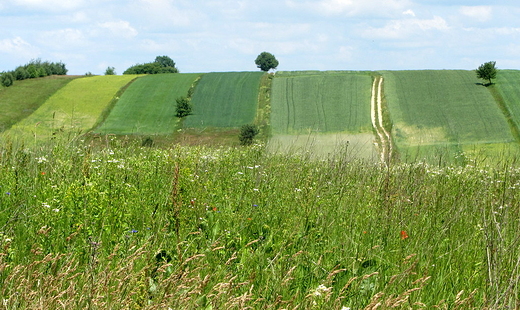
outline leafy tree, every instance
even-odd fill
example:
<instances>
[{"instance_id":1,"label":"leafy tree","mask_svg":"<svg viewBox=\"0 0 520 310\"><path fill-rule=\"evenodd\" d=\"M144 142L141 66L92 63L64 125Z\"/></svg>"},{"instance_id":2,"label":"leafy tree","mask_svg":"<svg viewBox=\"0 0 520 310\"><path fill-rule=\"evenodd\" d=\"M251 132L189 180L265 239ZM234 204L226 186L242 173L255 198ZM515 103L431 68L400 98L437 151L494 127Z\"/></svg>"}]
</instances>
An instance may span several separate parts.
<instances>
[{"instance_id":1,"label":"leafy tree","mask_svg":"<svg viewBox=\"0 0 520 310\"><path fill-rule=\"evenodd\" d=\"M115 68L113 67L109 67L111 66L107 67L106 72L105 70L105 75L116 75Z\"/></svg>"},{"instance_id":2,"label":"leafy tree","mask_svg":"<svg viewBox=\"0 0 520 310\"><path fill-rule=\"evenodd\" d=\"M268 71L271 69L276 69L279 63L278 61L273 54L266 52L261 52L263 53L259 54L255 61L256 66L259 68L263 71Z\"/></svg>"},{"instance_id":3,"label":"leafy tree","mask_svg":"<svg viewBox=\"0 0 520 310\"><path fill-rule=\"evenodd\" d=\"M170 67L175 68L175 63L170 57L166 56L157 56L155 59L155 63L161 64L160 65L163 67Z\"/></svg>"},{"instance_id":4,"label":"leafy tree","mask_svg":"<svg viewBox=\"0 0 520 310\"><path fill-rule=\"evenodd\" d=\"M12 73L10 72L6 72L1 75L0 80L1 85L5 87L9 87L13 85L14 79L15 79Z\"/></svg>"},{"instance_id":5,"label":"leafy tree","mask_svg":"<svg viewBox=\"0 0 520 310\"><path fill-rule=\"evenodd\" d=\"M497 74L496 61L491 61L485 63L481 65L475 70L476 72L477 78L483 79L484 80L488 80L489 82L486 86L491 85L492 83L492 79L495 79Z\"/></svg>"},{"instance_id":6,"label":"leafy tree","mask_svg":"<svg viewBox=\"0 0 520 310\"><path fill-rule=\"evenodd\" d=\"M137 64L127 69L123 74L150 74L171 73L179 73L178 69L175 67L175 63L170 57L166 56L157 56L154 62L142 64Z\"/></svg>"},{"instance_id":7,"label":"leafy tree","mask_svg":"<svg viewBox=\"0 0 520 310\"><path fill-rule=\"evenodd\" d=\"M176 109L176 115L178 118L182 118L192 114L192 107L191 103L189 99L185 97L180 97L176 99L177 104Z\"/></svg>"},{"instance_id":8,"label":"leafy tree","mask_svg":"<svg viewBox=\"0 0 520 310\"><path fill-rule=\"evenodd\" d=\"M246 124L241 127L239 136L239 140L241 145L250 145L253 143L254 139L259 132L258 126L250 124Z\"/></svg>"}]
</instances>

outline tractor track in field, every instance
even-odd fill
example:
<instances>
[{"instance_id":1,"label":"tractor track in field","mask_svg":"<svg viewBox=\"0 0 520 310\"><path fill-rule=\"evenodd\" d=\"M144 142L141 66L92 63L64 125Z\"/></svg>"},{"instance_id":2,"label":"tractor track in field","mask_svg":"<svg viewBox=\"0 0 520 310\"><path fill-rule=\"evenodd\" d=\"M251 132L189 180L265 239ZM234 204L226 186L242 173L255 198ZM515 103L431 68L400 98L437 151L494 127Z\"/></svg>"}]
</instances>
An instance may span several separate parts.
<instances>
[{"instance_id":1,"label":"tractor track in field","mask_svg":"<svg viewBox=\"0 0 520 310\"><path fill-rule=\"evenodd\" d=\"M393 151L390 133L386 129L383 123L382 100L382 92L383 76L375 76L372 88L371 103L371 118L373 127L378 137L378 143L377 143L380 155L381 162L386 165L388 165L392 156Z\"/></svg>"}]
</instances>

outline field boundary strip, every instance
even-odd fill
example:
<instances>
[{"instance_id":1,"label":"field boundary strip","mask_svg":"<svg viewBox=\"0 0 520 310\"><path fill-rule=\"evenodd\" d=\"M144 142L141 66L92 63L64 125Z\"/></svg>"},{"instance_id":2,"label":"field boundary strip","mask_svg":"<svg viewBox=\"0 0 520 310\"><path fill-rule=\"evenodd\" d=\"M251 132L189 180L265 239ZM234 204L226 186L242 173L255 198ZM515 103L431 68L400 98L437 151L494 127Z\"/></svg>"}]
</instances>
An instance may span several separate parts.
<instances>
[{"instance_id":1,"label":"field boundary strip","mask_svg":"<svg viewBox=\"0 0 520 310\"><path fill-rule=\"evenodd\" d=\"M378 144L380 152L381 162L387 165L391 158L393 152L390 133L386 129L383 123L382 100L382 94L383 76L375 76L372 87L371 104L371 118L373 127L376 133L379 138L379 144Z\"/></svg>"}]
</instances>

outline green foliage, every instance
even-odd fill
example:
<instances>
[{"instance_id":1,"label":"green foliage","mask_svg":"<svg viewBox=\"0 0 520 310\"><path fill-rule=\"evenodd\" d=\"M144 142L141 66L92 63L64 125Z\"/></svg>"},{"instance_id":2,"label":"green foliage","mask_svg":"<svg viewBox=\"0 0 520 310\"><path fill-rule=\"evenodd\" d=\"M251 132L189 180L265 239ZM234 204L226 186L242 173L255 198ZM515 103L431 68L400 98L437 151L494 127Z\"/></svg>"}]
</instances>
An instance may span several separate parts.
<instances>
[{"instance_id":1,"label":"green foliage","mask_svg":"<svg viewBox=\"0 0 520 310\"><path fill-rule=\"evenodd\" d=\"M105 75L116 75L115 68L113 67L109 67L111 66L107 67L106 72L105 70Z\"/></svg>"},{"instance_id":2,"label":"green foliage","mask_svg":"<svg viewBox=\"0 0 520 310\"><path fill-rule=\"evenodd\" d=\"M175 68L176 64L175 63L170 57L166 56L157 56L154 62L159 64L163 67L170 67Z\"/></svg>"},{"instance_id":3,"label":"green foliage","mask_svg":"<svg viewBox=\"0 0 520 310\"><path fill-rule=\"evenodd\" d=\"M258 134L259 130L257 126L252 124L248 124L241 126L240 130L239 139L241 145L250 145L253 143L254 139Z\"/></svg>"},{"instance_id":4,"label":"green foliage","mask_svg":"<svg viewBox=\"0 0 520 310\"><path fill-rule=\"evenodd\" d=\"M35 60L31 60L28 64L21 66L17 67L14 71L10 72L11 76L10 78L12 81L17 80L23 80L31 78L35 78L44 77L51 75L66 75L67 71L65 64L60 62L56 63L46 61L42 62L39 58Z\"/></svg>"},{"instance_id":5,"label":"green foliage","mask_svg":"<svg viewBox=\"0 0 520 310\"><path fill-rule=\"evenodd\" d=\"M481 65L475 70L477 77L477 78L489 81L489 83L485 86L488 86L492 84L492 79L495 79L497 75L496 61L491 61L485 63Z\"/></svg>"},{"instance_id":6,"label":"green foliage","mask_svg":"<svg viewBox=\"0 0 520 310\"><path fill-rule=\"evenodd\" d=\"M268 71L271 69L275 69L278 67L279 63L278 61L273 54L266 52L261 52L263 53L259 54L255 61L256 66L259 68L263 71Z\"/></svg>"},{"instance_id":7,"label":"green foliage","mask_svg":"<svg viewBox=\"0 0 520 310\"><path fill-rule=\"evenodd\" d=\"M127 69L123 74L152 74L173 73L179 73L178 69L175 67L175 63L170 57L166 56L157 56L154 62L142 64L137 64Z\"/></svg>"},{"instance_id":8,"label":"green foliage","mask_svg":"<svg viewBox=\"0 0 520 310\"><path fill-rule=\"evenodd\" d=\"M181 118L185 117L192 114L192 105L190 99L189 99L185 97L180 97L176 99L176 117Z\"/></svg>"},{"instance_id":9,"label":"green foliage","mask_svg":"<svg viewBox=\"0 0 520 310\"><path fill-rule=\"evenodd\" d=\"M387 168L339 156L323 161L309 161L307 157L271 155L263 153L263 147L237 148L173 147L160 149L106 139L104 148L76 141L30 148L3 141L0 145L0 268L0 298L5 309L162 309L167 305L177 309L346 309L364 309L379 304L384 308L481 309L517 309L520 305L518 260L520 256L518 186L520 182L520 169L512 162L501 162L492 167L473 162L467 165L442 167L420 163L397 165Z\"/></svg>"},{"instance_id":10,"label":"green foliage","mask_svg":"<svg viewBox=\"0 0 520 310\"><path fill-rule=\"evenodd\" d=\"M0 76L0 84L5 87L9 87L13 85L14 77L12 73L10 72L5 72L7 73L2 73Z\"/></svg>"}]
</instances>

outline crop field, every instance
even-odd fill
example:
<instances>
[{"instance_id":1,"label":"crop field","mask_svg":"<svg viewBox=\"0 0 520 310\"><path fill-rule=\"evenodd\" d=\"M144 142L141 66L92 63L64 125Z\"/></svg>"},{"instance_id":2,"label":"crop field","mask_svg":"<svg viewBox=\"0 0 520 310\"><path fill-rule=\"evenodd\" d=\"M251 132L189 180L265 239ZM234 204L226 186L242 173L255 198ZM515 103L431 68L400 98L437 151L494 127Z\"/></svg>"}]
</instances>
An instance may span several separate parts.
<instances>
[{"instance_id":1,"label":"crop field","mask_svg":"<svg viewBox=\"0 0 520 310\"><path fill-rule=\"evenodd\" d=\"M264 72L226 72L224 73L208 73L203 76L197 86L194 94L192 98L193 110L193 114L187 117L184 122L184 128L202 128L211 127L228 128L239 127L254 121L258 104L258 95L261 77L263 76Z\"/></svg>"},{"instance_id":2,"label":"crop field","mask_svg":"<svg viewBox=\"0 0 520 310\"><path fill-rule=\"evenodd\" d=\"M169 134L175 131L178 125L178 120L175 115L176 113L176 99L182 96L186 97L189 89L193 83L201 74L196 73L194 74L168 74L150 75L142 77L133 82L130 86L119 99L102 125L94 131L105 134Z\"/></svg>"},{"instance_id":3,"label":"crop field","mask_svg":"<svg viewBox=\"0 0 520 310\"><path fill-rule=\"evenodd\" d=\"M119 90L131 81L137 77L135 76L123 75L125 76L98 76L75 79L59 90L53 95L31 115L12 127L8 134L14 137L23 137L48 138L61 132L75 131L76 132L84 132L91 129L96 123L113 98Z\"/></svg>"},{"instance_id":4,"label":"crop field","mask_svg":"<svg viewBox=\"0 0 520 310\"><path fill-rule=\"evenodd\" d=\"M492 167L478 164L441 167L423 163L397 164L387 168L361 161L353 161L340 154L325 161L309 161L307 157L266 153L265 148L259 145L246 148L169 147L159 149L109 140L104 147L56 139L44 146L18 148L7 142L0 144L0 282L0 299L4 309L273 309L390 309L393 304L408 309L515 309L519 307L520 274L519 203L520 169L504 161Z\"/></svg>"},{"instance_id":5,"label":"crop field","mask_svg":"<svg viewBox=\"0 0 520 310\"><path fill-rule=\"evenodd\" d=\"M496 88L501 95L504 100L507 107L511 114L516 126L520 126L520 89L519 85L520 77L520 70L499 70L495 83L492 87Z\"/></svg>"},{"instance_id":6,"label":"crop field","mask_svg":"<svg viewBox=\"0 0 520 310\"><path fill-rule=\"evenodd\" d=\"M19 81L9 88L4 88L0 86L0 115L0 132L5 131L24 118L28 116L42 105L51 95L75 78L70 76L53 76L44 78L30 79Z\"/></svg>"},{"instance_id":7,"label":"crop field","mask_svg":"<svg viewBox=\"0 0 520 310\"><path fill-rule=\"evenodd\" d=\"M273 81L271 103L271 129L273 136L269 144L284 144L292 148L308 148L310 140L314 149L329 153L339 144L344 144L348 141L357 141L349 146L363 149L358 151L371 157L374 150L370 113L370 103L372 80L370 73L329 71L324 72L307 71L303 72L279 72ZM326 134L334 134L334 137L326 138ZM342 139L337 139L342 135Z\"/></svg>"},{"instance_id":8,"label":"crop field","mask_svg":"<svg viewBox=\"0 0 520 310\"><path fill-rule=\"evenodd\" d=\"M406 156L416 153L420 149L430 152L437 147L448 149L448 154L453 154L471 150L482 144L487 146L495 144L502 146L515 141L504 116L488 89L480 85L473 71L446 70L444 71L386 71L382 73L385 79L384 87L386 99L393 125L393 135L399 151Z\"/></svg>"}]
</instances>

